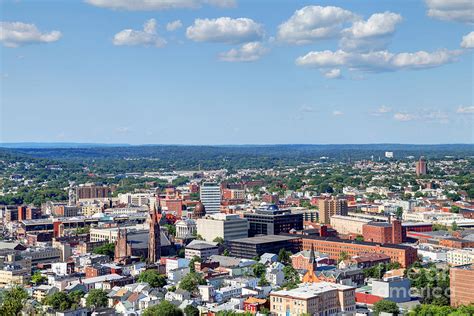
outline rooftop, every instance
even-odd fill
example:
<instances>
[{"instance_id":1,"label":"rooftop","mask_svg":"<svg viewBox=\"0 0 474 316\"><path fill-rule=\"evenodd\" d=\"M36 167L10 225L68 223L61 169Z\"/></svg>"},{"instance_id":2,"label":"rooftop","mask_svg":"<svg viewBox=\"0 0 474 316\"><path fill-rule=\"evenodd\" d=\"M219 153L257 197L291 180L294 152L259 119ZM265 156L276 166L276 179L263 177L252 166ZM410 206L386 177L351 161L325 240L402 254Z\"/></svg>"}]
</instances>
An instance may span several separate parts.
<instances>
[{"instance_id":1,"label":"rooftop","mask_svg":"<svg viewBox=\"0 0 474 316\"><path fill-rule=\"evenodd\" d=\"M231 242L245 243L252 244L257 244L270 243L282 241L286 241L295 240L301 238L301 236L278 235L277 235L264 235L266 236L261 236L245 238L237 239L232 240Z\"/></svg>"},{"instance_id":2,"label":"rooftop","mask_svg":"<svg viewBox=\"0 0 474 316\"><path fill-rule=\"evenodd\" d=\"M283 290L271 292L270 296L271 295L282 296L286 296L303 299L308 299L319 295L322 293L335 290L347 290L354 289L354 287L333 283L325 282L320 282L318 283L305 284L297 288L290 290Z\"/></svg>"}]
</instances>

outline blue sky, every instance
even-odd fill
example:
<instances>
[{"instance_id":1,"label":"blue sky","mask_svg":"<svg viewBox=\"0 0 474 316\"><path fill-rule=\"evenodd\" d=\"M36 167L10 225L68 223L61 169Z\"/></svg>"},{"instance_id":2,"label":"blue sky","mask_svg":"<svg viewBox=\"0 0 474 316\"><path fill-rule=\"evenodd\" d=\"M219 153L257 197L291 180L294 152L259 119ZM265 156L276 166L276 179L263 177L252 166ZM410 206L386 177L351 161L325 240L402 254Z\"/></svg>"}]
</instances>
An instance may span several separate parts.
<instances>
[{"instance_id":1,"label":"blue sky","mask_svg":"<svg viewBox=\"0 0 474 316\"><path fill-rule=\"evenodd\" d=\"M87 142L156 144L387 143L474 143L473 53L474 42L473 23L474 10L471 0L344 1L147 0L29 1L1 1L1 117L0 142Z\"/></svg>"}]
</instances>

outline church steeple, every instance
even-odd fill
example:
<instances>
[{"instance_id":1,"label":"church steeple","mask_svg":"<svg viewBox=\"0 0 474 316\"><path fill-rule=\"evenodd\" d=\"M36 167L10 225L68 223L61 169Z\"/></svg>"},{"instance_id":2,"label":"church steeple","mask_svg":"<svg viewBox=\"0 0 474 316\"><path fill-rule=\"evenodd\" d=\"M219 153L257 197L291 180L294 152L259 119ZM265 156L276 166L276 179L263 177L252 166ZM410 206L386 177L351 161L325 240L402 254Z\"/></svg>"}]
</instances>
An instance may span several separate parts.
<instances>
[{"instance_id":1,"label":"church steeple","mask_svg":"<svg viewBox=\"0 0 474 316\"><path fill-rule=\"evenodd\" d=\"M161 256L161 236L160 229L161 231L159 220L160 218L159 213L161 213L161 207L159 206L157 211L156 209L150 214L149 233L148 257L148 264L154 264L159 260Z\"/></svg>"}]
</instances>

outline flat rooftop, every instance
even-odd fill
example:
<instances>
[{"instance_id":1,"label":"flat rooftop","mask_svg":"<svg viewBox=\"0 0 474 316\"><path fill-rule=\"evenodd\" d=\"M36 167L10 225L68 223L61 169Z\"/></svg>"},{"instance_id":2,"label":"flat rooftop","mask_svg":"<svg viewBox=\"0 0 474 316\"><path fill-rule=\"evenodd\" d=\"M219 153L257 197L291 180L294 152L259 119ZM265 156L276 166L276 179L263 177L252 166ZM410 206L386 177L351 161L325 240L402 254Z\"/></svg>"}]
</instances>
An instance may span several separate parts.
<instances>
[{"instance_id":1,"label":"flat rooftop","mask_svg":"<svg viewBox=\"0 0 474 316\"><path fill-rule=\"evenodd\" d=\"M283 290L271 292L270 296L271 295L281 296L285 296L302 299L309 299L316 296L329 291L338 290L347 290L354 289L354 287L333 283L325 282L318 282L320 283L305 284L297 288L290 290Z\"/></svg>"},{"instance_id":2,"label":"flat rooftop","mask_svg":"<svg viewBox=\"0 0 474 316\"><path fill-rule=\"evenodd\" d=\"M270 243L282 241L288 241L298 239L302 237L302 236L277 235L266 235L264 236L260 236L245 238L231 240L230 242L246 243L251 244L257 244Z\"/></svg>"}]
</instances>

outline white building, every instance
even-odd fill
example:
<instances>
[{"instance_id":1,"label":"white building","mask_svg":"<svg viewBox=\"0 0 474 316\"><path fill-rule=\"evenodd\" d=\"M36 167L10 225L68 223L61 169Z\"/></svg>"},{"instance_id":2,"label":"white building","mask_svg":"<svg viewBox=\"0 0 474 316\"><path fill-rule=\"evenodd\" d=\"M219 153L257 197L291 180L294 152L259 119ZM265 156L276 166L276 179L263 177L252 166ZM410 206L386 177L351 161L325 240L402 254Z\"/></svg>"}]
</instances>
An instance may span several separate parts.
<instances>
[{"instance_id":1,"label":"white building","mask_svg":"<svg viewBox=\"0 0 474 316\"><path fill-rule=\"evenodd\" d=\"M213 214L197 220L197 233L203 237L207 241L213 241L216 237L220 237L227 241L237 239L244 238L248 238L248 220L241 217L235 214L229 214L219 213L217 214ZM207 211L207 205L206 207L206 213Z\"/></svg>"},{"instance_id":2,"label":"white building","mask_svg":"<svg viewBox=\"0 0 474 316\"><path fill-rule=\"evenodd\" d=\"M465 265L469 264L474 263L474 249L470 248L466 248L464 249L458 249L452 250L447 252L447 262L451 265L456 266L461 265Z\"/></svg>"},{"instance_id":3,"label":"white building","mask_svg":"<svg viewBox=\"0 0 474 316\"><path fill-rule=\"evenodd\" d=\"M120 203L121 203L129 205L139 206L148 205L150 200L155 198L154 194L148 193L127 193L123 194L118 195Z\"/></svg>"},{"instance_id":4,"label":"white building","mask_svg":"<svg viewBox=\"0 0 474 316\"><path fill-rule=\"evenodd\" d=\"M221 192L220 187L217 183L211 182L204 182L200 188L200 199L205 207L207 215L208 214L216 213L220 212L221 200Z\"/></svg>"},{"instance_id":5,"label":"white building","mask_svg":"<svg viewBox=\"0 0 474 316\"><path fill-rule=\"evenodd\" d=\"M191 219L183 219L185 220L180 220L175 223L176 231L176 238L179 239L189 239L193 237L197 232L197 226L195 221Z\"/></svg>"}]
</instances>

